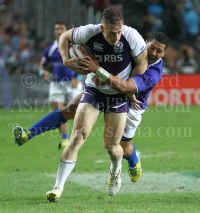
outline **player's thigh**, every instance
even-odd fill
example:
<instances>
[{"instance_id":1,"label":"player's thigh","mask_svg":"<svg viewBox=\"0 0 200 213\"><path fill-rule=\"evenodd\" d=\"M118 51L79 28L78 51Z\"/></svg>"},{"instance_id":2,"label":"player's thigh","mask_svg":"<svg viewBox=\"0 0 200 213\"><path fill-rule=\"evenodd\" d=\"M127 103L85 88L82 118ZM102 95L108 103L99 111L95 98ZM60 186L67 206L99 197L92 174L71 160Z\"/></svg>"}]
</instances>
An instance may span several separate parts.
<instances>
[{"instance_id":1,"label":"player's thigh","mask_svg":"<svg viewBox=\"0 0 200 213\"><path fill-rule=\"evenodd\" d=\"M77 110L75 115L73 128L72 133L73 137L75 134L75 133L82 134L84 138L87 138L90 132L98 117L100 113L100 111L95 108L95 107L88 103L80 103L78 106Z\"/></svg>"},{"instance_id":2,"label":"player's thigh","mask_svg":"<svg viewBox=\"0 0 200 213\"><path fill-rule=\"evenodd\" d=\"M123 134L122 139L122 141L129 141L133 139L131 138L133 138L140 123L142 119L142 114L143 114L145 110L140 110L138 111L131 108L130 108L129 112L127 114L126 119L126 123Z\"/></svg>"},{"instance_id":3,"label":"player's thigh","mask_svg":"<svg viewBox=\"0 0 200 213\"><path fill-rule=\"evenodd\" d=\"M126 121L126 113L115 113L111 112L109 113L104 115L105 126L104 135L104 145L106 145L106 146L119 144L123 133Z\"/></svg>"},{"instance_id":4,"label":"player's thigh","mask_svg":"<svg viewBox=\"0 0 200 213\"><path fill-rule=\"evenodd\" d=\"M82 96L82 93L78 94L73 100L71 100L69 104L62 109L62 114L65 118L67 120L74 119L77 108L80 100Z\"/></svg>"}]
</instances>

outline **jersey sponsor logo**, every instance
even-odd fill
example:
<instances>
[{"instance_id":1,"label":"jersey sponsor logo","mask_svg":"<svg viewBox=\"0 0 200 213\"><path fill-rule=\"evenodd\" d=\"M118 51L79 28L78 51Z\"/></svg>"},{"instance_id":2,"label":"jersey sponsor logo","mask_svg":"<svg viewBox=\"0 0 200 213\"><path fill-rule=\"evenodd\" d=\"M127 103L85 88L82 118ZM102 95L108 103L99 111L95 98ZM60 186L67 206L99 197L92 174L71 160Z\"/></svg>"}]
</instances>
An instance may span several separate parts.
<instances>
[{"instance_id":1,"label":"jersey sponsor logo","mask_svg":"<svg viewBox=\"0 0 200 213\"><path fill-rule=\"evenodd\" d=\"M100 62L119 62L123 60L122 54L115 55L113 54L101 55L95 54L95 56L99 61Z\"/></svg>"},{"instance_id":2,"label":"jersey sponsor logo","mask_svg":"<svg viewBox=\"0 0 200 213\"><path fill-rule=\"evenodd\" d=\"M95 42L94 45L94 49L98 51L103 51L103 44L102 44Z\"/></svg>"}]
</instances>

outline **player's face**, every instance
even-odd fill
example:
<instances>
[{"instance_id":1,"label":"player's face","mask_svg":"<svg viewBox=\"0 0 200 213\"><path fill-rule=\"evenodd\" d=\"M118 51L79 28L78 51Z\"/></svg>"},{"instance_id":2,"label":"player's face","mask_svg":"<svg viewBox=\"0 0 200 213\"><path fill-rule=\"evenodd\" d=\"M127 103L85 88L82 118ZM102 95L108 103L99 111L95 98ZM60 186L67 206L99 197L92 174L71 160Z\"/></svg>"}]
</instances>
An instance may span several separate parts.
<instances>
[{"instance_id":1,"label":"player's face","mask_svg":"<svg viewBox=\"0 0 200 213\"><path fill-rule=\"evenodd\" d=\"M113 46L116 46L118 43L121 37L123 24L123 21L120 21L117 25L107 24L103 22L101 26L101 29L104 35L104 37L109 44Z\"/></svg>"},{"instance_id":2,"label":"player's face","mask_svg":"<svg viewBox=\"0 0 200 213\"><path fill-rule=\"evenodd\" d=\"M54 27L54 35L57 41L59 39L60 35L66 31L67 30L65 25L63 24L56 24Z\"/></svg>"},{"instance_id":3,"label":"player's face","mask_svg":"<svg viewBox=\"0 0 200 213\"><path fill-rule=\"evenodd\" d=\"M166 51L165 50L165 45L161 43L154 39L150 42L147 42L147 46L148 58L148 64L152 64L154 63L162 57L164 57Z\"/></svg>"}]
</instances>

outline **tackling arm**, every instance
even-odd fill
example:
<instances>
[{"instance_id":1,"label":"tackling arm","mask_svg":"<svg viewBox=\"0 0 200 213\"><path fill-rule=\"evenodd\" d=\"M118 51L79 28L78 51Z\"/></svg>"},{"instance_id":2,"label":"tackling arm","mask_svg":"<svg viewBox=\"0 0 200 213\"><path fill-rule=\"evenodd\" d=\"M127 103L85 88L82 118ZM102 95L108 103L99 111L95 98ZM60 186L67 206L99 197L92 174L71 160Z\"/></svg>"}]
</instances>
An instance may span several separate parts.
<instances>
[{"instance_id":1,"label":"tackling arm","mask_svg":"<svg viewBox=\"0 0 200 213\"><path fill-rule=\"evenodd\" d=\"M111 75L110 75L108 79L105 82L112 88L120 93L135 93L137 92L137 88L132 78L127 79L129 80L124 80L115 76Z\"/></svg>"},{"instance_id":2,"label":"tackling arm","mask_svg":"<svg viewBox=\"0 0 200 213\"><path fill-rule=\"evenodd\" d=\"M110 75L108 79L106 81L107 84L111 87L117 91L121 93L135 93L137 92L137 88L132 78L130 78L126 81L117 77ZM136 63L136 65L132 71L132 75L130 76L134 76L140 74L144 74L145 70L146 71L148 65L148 61L147 50L146 48L140 55L134 58L134 60Z\"/></svg>"},{"instance_id":3,"label":"tackling arm","mask_svg":"<svg viewBox=\"0 0 200 213\"><path fill-rule=\"evenodd\" d=\"M112 88L119 92L120 93L135 93L137 92L137 88L132 78L128 79L127 81L112 75L102 68L97 64L88 56L84 58L80 58L79 61L84 66L83 70L92 72L96 74L98 76L107 84Z\"/></svg>"}]
</instances>

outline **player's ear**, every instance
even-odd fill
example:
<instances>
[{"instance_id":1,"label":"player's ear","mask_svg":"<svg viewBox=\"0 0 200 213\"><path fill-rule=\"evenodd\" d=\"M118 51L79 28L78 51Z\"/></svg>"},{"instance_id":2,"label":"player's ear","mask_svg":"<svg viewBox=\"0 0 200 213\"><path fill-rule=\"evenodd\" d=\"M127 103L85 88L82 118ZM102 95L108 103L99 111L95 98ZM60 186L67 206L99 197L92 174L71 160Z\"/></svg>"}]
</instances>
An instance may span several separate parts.
<instances>
[{"instance_id":1,"label":"player's ear","mask_svg":"<svg viewBox=\"0 0 200 213\"><path fill-rule=\"evenodd\" d=\"M162 55L162 59L164 57L167 50L165 50Z\"/></svg>"},{"instance_id":2,"label":"player's ear","mask_svg":"<svg viewBox=\"0 0 200 213\"><path fill-rule=\"evenodd\" d=\"M146 43L147 45L148 41L146 38Z\"/></svg>"},{"instance_id":3,"label":"player's ear","mask_svg":"<svg viewBox=\"0 0 200 213\"><path fill-rule=\"evenodd\" d=\"M104 28L101 24L100 27L100 28L102 32L104 32Z\"/></svg>"}]
</instances>

